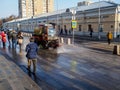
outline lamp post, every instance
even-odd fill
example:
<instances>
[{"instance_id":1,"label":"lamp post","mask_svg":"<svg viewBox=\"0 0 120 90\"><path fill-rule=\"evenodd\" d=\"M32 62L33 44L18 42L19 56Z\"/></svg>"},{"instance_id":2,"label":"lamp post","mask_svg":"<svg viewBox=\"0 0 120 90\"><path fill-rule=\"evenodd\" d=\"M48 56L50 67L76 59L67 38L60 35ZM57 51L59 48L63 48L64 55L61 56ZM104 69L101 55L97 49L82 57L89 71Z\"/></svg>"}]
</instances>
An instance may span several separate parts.
<instances>
[{"instance_id":1,"label":"lamp post","mask_svg":"<svg viewBox=\"0 0 120 90\"><path fill-rule=\"evenodd\" d=\"M120 28L120 23L119 23L119 6L117 6L117 8L116 8L116 14L117 16L116 17L117 17L117 30L115 29L115 31L114 31L114 38L116 38L117 37L117 35L120 35L119 27ZM120 37L119 38L120 39ZM117 31L117 32L116 31Z\"/></svg>"},{"instance_id":2,"label":"lamp post","mask_svg":"<svg viewBox=\"0 0 120 90\"><path fill-rule=\"evenodd\" d=\"M99 14L98 17L99 15L98 19L99 17L98 22L98 39L101 39L100 33L101 25L101 19L100 6L100 0L99 1L99 11L98 9Z\"/></svg>"},{"instance_id":3,"label":"lamp post","mask_svg":"<svg viewBox=\"0 0 120 90\"><path fill-rule=\"evenodd\" d=\"M60 17L61 17L61 26L60 31L62 29L63 30L63 18L62 13ZM62 32L63 35L63 31Z\"/></svg>"},{"instance_id":4,"label":"lamp post","mask_svg":"<svg viewBox=\"0 0 120 90\"><path fill-rule=\"evenodd\" d=\"M57 30L57 35L59 35L59 30L58 29L59 23L58 19L59 21L58 16L60 14L57 14L56 20L56 24L57 28L56 26ZM57 10L58 13L58 0L56 0Z\"/></svg>"},{"instance_id":5,"label":"lamp post","mask_svg":"<svg viewBox=\"0 0 120 90\"><path fill-rule=\"evenodd\" d=\"M75 8L71 10L72 16L72 22L74 20L75 21L76 20L75 13L76 15L76 11ZM73 29L73 41L72 42L74 46L74 27Z\"/></svg>"}]
</instances>

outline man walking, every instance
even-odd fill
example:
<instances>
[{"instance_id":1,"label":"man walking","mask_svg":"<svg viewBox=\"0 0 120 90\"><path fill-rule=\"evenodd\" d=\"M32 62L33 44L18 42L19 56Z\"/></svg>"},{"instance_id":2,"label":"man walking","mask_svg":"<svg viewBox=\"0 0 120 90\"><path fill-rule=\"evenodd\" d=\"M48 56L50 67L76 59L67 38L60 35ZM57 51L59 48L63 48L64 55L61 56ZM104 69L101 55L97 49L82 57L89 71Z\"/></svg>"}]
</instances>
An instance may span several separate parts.
<instances>
[{"instance_id":1,"label":"man walking","mask_svg":"<svg viewBox=\"0 0 120 90\"><path fill-rule=\"evenodd\" d=\"M30 72L31 68L31 63L33 63L33 74L35 74L36 70L37 57L38 47L36 43L34 42L34 38L32 37L29 39L30 41L31 42L26 45L26 52L27 52L26 56L28 60L28 69Z\"/></svg>"}]
</instances>

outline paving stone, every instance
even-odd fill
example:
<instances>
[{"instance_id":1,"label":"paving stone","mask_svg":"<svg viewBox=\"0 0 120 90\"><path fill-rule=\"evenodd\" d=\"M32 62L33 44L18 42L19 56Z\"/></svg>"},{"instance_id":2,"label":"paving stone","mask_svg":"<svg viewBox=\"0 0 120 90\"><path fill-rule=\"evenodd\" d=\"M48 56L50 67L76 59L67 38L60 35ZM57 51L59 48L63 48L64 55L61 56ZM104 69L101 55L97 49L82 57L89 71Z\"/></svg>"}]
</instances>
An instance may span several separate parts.
<instances>
[{"instance_id":1,"label":"paving stone","mask_svg":"<svg viewBox=\"0 0 120 90\"><path fill-rule=\"evenodd\" d=\"M9 80L4 79L2 80L0 80L0 90L13 90L12 87L11 87L9 82L7 81Z\"/></svg>"},{"instance_id":2,"label":"paving stone","mask_svg":"<svg viewBox=\"0 0 120 90\"><path fill-rule=\"evenodd\" d=\"M31 78L26 75L23 71L12 62L9 61L4 57L0 55L0 90L41 90L41 89L34 81L33 82Z\"/></svg>"}]
</instances>

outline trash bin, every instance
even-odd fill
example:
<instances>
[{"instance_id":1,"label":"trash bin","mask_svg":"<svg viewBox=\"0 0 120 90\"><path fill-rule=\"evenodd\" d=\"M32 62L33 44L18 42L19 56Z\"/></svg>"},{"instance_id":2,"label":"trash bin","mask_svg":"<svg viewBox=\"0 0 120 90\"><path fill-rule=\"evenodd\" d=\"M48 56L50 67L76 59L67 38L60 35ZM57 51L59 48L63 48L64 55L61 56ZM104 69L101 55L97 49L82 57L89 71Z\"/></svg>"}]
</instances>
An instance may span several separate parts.
<instances>
[{"instance_id":1,"label":"trash bin","mask_svg":"<svg viewBox=\"0 0 120 90\"><path fill-rule=\"evenodd\" d=\"M113 52L113 54L118 55L119 55L119 45L114 45Z\"/></svg>"}]
</instances>

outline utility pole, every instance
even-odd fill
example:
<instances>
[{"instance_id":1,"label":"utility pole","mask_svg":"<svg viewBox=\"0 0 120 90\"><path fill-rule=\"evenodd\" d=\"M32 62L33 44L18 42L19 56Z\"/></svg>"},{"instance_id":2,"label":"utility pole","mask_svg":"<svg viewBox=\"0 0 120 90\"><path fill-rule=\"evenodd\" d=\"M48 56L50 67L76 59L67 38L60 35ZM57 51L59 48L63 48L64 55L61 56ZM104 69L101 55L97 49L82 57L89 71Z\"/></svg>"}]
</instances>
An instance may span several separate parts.
<instances>
[{"instance_id":1,"label":"utility pole","mask_svg":"<svg viewBox=\"0 0 120 90\"><path fill-rule=\"evenodd\" d=\"M60 14L57 14L56 19L56 26L57 34L59 34L59 27L58 29L59 24L58 15ZM57 13L58 11L58 0L56 0L56 7L57 5L56 9L57 7Z\"/></svg>"},{"instance_id":2,"label":"utility pole","mask_svg":"<svg viewBox=\"0 0 120 90\"><path fill-rule=\"evenodd\" d=\"M101 39L100 33L101 25L101 19L100 6L100 0L99 1L99 11L98 9L99 14L98 17L99 15L98 19L99 17L98 22L98 39Z\"/></svg>"},{"instance_id":3,"label":"utility pole","mask_svg":"<svg viewBox=\"0 0 120 90\"><path fill-rule=\"evenodd\" d=\"M72 16L72 21L73 25L72 23L73 33L73 39L72 42L74 46L74 28L76 28L76 16L75 18L76 13L76 9L75 8L71 10Z\"/></svg>"}]
</instances>

